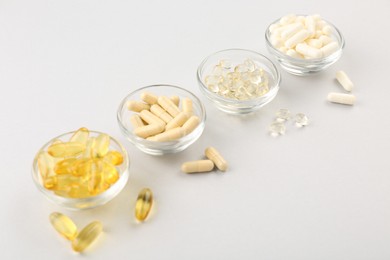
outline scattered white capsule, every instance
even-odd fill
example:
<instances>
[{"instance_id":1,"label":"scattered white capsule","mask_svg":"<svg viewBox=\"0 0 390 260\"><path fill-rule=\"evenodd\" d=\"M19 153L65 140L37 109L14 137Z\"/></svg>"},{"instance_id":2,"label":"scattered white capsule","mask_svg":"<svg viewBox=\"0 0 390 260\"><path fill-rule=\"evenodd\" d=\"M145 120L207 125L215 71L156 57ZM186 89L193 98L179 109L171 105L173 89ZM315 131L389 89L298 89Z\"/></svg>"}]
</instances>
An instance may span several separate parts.
<instances>
[{"instance_id":1,"label":"scattered white capsule","mask_svg":"<svg viewBox=\"0 0 390 260\"><path fill-rule=\"evenodd\" d=\"M338 81L346 91L352 91L353 87L353 83L352 82L348 76L344 71L339 71L337 72L336 73L336 78Z\"/></svg>"},{"instance_id":2,"label":"scattered white capsule","mask_svg":"<svg viewBox=\"0 0 390 260\"><path fill-rule=\"evenodd\" d=\"M286 128L284 122L274 121L269 127L269 129L270 135L275 137L280 135L284 135L285 134Z\"/></svg>"},{"instance_id":3,"label":"scattered white capsule","mask_svg":"<svg viewBox=\"0 0 390 260\"><path fill-rule=\"evenodd\" d=\"M306 115L302 113L297 113L299 114L296 114L294 119L296 127L300 127L308 125L309 121L307 116Z\"/></svg>"},{"instance_id":4,"label":"scattered white capsule","mask_svg":"<svg viewBox=\"0 0 390 260\"><path fill-rule=\"evenodd\" d=\"M276 113L276 117L277 121L282 122L289 120L291 117L291 112L287 109L281 109Z\"/></svg>"},{"instance_id":5,"label":"scattered white capsule","mask_svg":"<svg viewBox=\"0 0 390 260\"><path fill-rule=\"evenodd\" d=\"M329 101L335 103L343 104L348 105L354 105L355 101L356 101L356 97L354 95L341 93L329 93L327 99Z\"/></svg>"}]
</instances>

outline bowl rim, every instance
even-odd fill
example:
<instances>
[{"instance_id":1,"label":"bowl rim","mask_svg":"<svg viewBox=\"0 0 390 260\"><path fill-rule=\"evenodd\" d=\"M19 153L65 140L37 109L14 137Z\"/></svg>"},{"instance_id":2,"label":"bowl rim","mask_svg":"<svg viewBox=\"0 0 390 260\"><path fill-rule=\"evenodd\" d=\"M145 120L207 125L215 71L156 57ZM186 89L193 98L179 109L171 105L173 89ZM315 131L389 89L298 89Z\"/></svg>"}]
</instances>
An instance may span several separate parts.
<instances>
[{"instance_id":1,"label":"bowl rim","mask_svg":"<svg viewBox=\"0 0 390 260\"><path fill-rule=\"evenodd\" d=\"M32 170L31 168L33 181L40 191L48 197L54 197L58 201L57 204L61 204L71 201L75 203L86 203L105 198L107 193L112 192L112 188L116 186L120 187L121 183L118 181L112 185L109 189L97 195L85 198L76 198L64 197L60 196L49 190L45 189L39 180L38 157L43 148L49 146L55 139L59 139L67 135L74 134L77 130L74 131L66 132L51 139L42 146L41 147L36 154L33 161ZM88 129L90 133L99 134L107 134L110 138L120 149L124 159L123 164L124 170L120 176L120 178L126 178L121 182L124 182L121 189L117 191L117 195L126 185L129 177L129 168L130 160L127 151L121 143L109 134L98 131ZM87 209L94 208L100 205L95 205L95 206L84 208ZM115 197L116 195L106 201L107 202ZM68 208L70 206L64 206Z\"/></svg>"},{"instance_id":2,"label":"bowl rim","mask_svg":"<svg viewBox=\"0 0 390 260\"><path fill-rule=\"evenodd\" d=\"M161 83L163 84L156 84L144 86L133 91L126 95L122 100L117 110L117 120L121 129L126 135L132 143L138 143L148 147L152 147L153 149L157 149L162 146L167 147L171 145L176 145L179 143L184 143L192 139L197 129L201 128L202 132L203 131L207 115L206 114L206 110L203 104L199 98L193 93L185 88L174 85ZM199 125L190 133L178 139L170 141L165 141L161 142L151 141L137 136L131 131L127 128L123 122L122 113L123 108L125 108L127 101L137 93L151 88L156 88L159 87L165 87L177 89L186 93L190 96L194 103L194 100L200 108L200 115L197 115L200 119Z\"/></svg>"},{"instance_id":3,"label":"bowl rim","mask_svg":"<svg viewBox=\"0 0 390 260\"><path fill-rule=\"evenodd\" d=\"M292 57L280 51L276 48L273 45L270 40L270 34L271 32L269 30L270 26L278 22L283 17L279 18L268 25L265 32L265 39L267 47L273 51L275 53L270 53L272 54L281 56L285 59L286 59L295 63L321 63L329 61L329 62L334 60L335 58L339 56L341 51L344 49L345 45L345 39L343 35L339 29L332 23L325 19L321 18L325 22L332 27L337 34L339 39L341 39L337 42L339 43L339 47L337 51L326 57L309 59L303 59ZM297 14L297 16L311 16L309 15Z\"/></svg>"},{"instance_id":4,"label":"bowl rim","mask_svg":"<svg viewBox=\"0 0 390 260\"><path fill-rule=\"evenodd\" d=\"M228 49L220 50L209 55L204 58L198 67L197 72L197 79L201 86L201 90L212 96L220 102L224 102L230 104L247 105L255 104L264 99L275 94L279 89L281 81L281 74L274 62L263 54L252 50L240 48L232 48ZM211 91L206 87L202 79L202 70L205 64L209 59L218 54L228 52L232 52L230 51L243 52L253 54L260 57L268 62L272 66L269 66L263 63L262 64L272 71L272 69L275 73L274 83L270 90L264 95L253 99L241 100L232 99L226 98ZM272 75L273 77L273 72Z\"/></svg>"}]
</instances>

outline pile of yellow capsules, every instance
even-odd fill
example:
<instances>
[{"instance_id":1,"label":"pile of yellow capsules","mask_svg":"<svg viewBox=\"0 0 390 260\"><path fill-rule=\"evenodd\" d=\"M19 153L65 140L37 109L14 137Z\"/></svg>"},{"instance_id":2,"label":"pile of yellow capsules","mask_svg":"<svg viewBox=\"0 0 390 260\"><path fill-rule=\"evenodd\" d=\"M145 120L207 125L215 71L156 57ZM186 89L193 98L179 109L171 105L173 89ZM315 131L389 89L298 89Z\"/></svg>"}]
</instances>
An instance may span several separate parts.
<instances>
[{"instance_id":1,"label":"pile of yellow capsules","mask_svg":"<svg viewBox=\"0 0 390 260\"><path fill-rule=\"evenodd\" d=\"M123 156L120 152L113 150L109 150L110 144L110 137L106 134L101 133L96 137L91 137L88 128L79 128L72 136L68 142L64 142L60 140L55 141L45 150L41 151L38 155L38 166L43 185L46 189L51 190L57 195L64 197L75 198L86 198L97 195L105 191L112 185L117 182L120 176L116 167L123 163Z\"/></svg>"}]
</instances>

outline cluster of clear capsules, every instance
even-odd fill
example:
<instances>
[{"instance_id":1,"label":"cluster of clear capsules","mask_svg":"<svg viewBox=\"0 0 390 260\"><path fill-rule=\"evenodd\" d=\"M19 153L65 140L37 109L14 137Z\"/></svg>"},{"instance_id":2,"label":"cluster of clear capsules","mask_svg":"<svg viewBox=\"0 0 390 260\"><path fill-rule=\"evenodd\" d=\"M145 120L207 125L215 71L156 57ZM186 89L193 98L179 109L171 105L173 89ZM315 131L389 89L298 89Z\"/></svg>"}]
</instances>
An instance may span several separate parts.
<instances>
[{"instance_id":1,"label":"cluster of clear capsules","mask_svg":"<svg viewBox=\"0 0 390 260\"><path fill-rule=\"evenodd\" d=\"M222 60L216 65L215 65L211 74L205 77L205 82L208 89L213 92L225 98L237 100L247 100L260 97L268 93L269 89L268 77L265 71L261 68L251 59L247 59L243 62L233 67L232 63L227 60Z\"/></svg>"},{"instance_id":2,"label":"cluster of clear capsules","mask_svg":"<svg viewBox=\"0 0 390 260\"><path fill-rule=\"evenodd\" d=\"M276 119L270 124L269 129L270 135L275 137L277 136L284 135L286 131L286 127L285 123L290 119L293 117L292 116L291 112L287 109L280 109L276 114ZM295 115L293 119L296 127L302 127L308 125L309 121L307 116L303 113L299 113Z\"/></svg>"}]
</instances>

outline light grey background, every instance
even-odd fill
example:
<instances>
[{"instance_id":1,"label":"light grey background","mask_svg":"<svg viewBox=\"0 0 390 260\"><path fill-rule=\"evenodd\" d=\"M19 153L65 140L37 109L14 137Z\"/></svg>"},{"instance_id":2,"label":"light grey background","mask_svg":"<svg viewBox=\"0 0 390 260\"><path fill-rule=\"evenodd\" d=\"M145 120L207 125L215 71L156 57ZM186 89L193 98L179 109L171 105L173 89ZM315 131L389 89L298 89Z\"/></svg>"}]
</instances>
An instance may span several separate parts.
<instances>
[{"instance_id":1,"label":"light grey background","mask_svg":"<svg viewBox=\"0 0 390 260\"><path fill-rule=\"evenodd\" d=\"M0 56L1 180L1 214L0 251L3 259L65 259L81 257L71 251L69 243L55 233L48 220L48 215L55 210L71 215L80 227L96 219L104 223L104 234L83 256L87 258L103 259L390 259L390 144L389 29L390 1L375 1L116 1L78 0L56 1L0 0ZM264 34L267 24L288 13L319 14L336 25L346 37L346 47L342 58L325 72L305 78L290 75L283 71L281 89L275 100L255 114L243 117L230 116L216 110L200 93L195 76L197 66L205 56L216 51L234 47L251 49L269 55L265 49ZM116 199L101 208L79 212L64 210L46 200L33 184L30 171L33 158L40 146L53 137L82 126L109 133L123 142L128 150L131 162L129 183ZM187 150L179 154L155 157L144 154L127 142L120 132L116 119L116 110L122 98L134 89L156 83L175 84L189 89L201 98L207 109L207 121L204 133L198 141ZM185 161L202 158L204 148L210 145L217 147L231 164L226 174L218 172L196 176L180 173L180 164ZM302 130L288 123L286 136L272 139L266 132L278 108L289 108L293 113L304 112L312 122ZM356 106L352 107L327 103L325 98L329 92L342 90L335 80L335 71L343 69L355 83ZM145 224L135 224L133 211L137 192L144 187L150 187L155 193L156 202L154 212Z\"/></svg>"}]
</instances>

